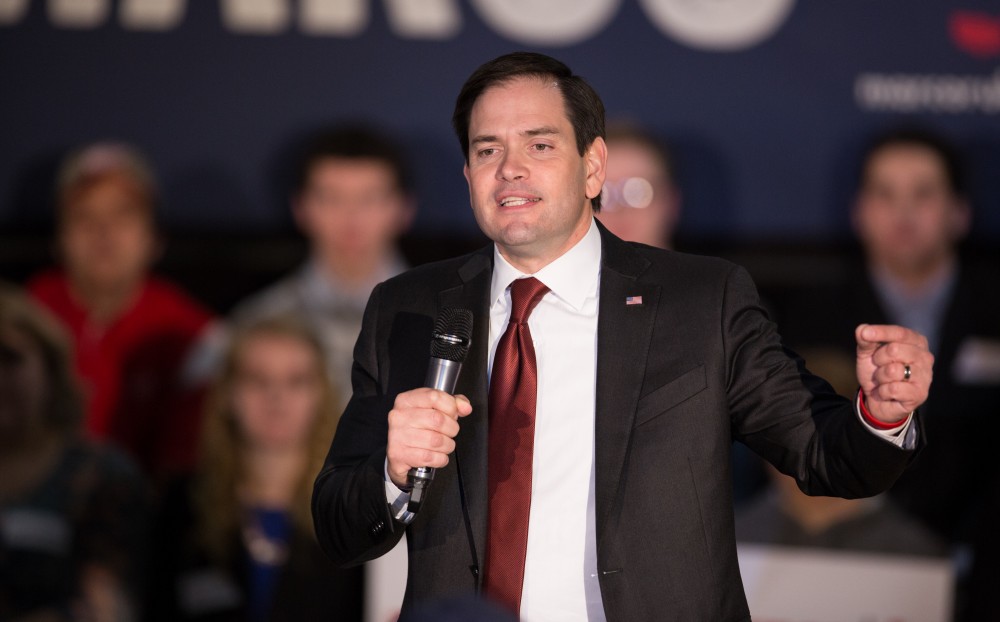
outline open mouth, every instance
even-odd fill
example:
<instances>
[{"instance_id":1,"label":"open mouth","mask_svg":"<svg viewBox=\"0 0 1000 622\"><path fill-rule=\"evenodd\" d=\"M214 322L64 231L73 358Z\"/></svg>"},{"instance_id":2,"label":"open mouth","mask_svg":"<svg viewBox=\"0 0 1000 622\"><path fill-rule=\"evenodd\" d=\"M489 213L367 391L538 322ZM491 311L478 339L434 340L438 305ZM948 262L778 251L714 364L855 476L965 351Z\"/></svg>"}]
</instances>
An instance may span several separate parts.
<instances>
[{"instance_id":1,"label":"open mouth","mask_svg":"<svg viewBox=\"0 0 1000 622\"><path fill-rule=\"evenodd\" d=\"M516 207L538 202L541 198L512 197L507 197L499 202L500 207Z\"/></svg>"}]
</instances>

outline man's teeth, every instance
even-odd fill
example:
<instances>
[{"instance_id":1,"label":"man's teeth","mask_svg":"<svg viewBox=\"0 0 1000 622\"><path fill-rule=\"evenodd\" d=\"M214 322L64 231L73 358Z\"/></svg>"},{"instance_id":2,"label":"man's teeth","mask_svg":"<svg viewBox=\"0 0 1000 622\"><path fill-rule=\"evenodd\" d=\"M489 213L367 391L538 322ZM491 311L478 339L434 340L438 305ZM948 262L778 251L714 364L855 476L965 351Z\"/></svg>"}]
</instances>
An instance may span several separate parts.
<instances>
[{"instance_id":1,"label":"man's teeth","mask_svg":"<svg viewBox=\"0 0 1000 622\"><path fill-rule=\"evenodd\" d=\"M518 206L524 205L528 203L536 202L540 199L532 199L517 197L511 197L500 202L501 206L509 207Z\"/></svg>"}]
</instances>

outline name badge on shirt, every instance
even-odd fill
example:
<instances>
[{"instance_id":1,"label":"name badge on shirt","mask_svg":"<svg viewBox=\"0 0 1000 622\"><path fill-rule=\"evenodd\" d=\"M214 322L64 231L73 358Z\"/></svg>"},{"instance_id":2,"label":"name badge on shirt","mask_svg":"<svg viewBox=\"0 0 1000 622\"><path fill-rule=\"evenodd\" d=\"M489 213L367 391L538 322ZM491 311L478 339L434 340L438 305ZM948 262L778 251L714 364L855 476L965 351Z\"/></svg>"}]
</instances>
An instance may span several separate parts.
<instances>
[{"instance_id":1,"label":"name badge on shirt","mask_svg":"<svg viewBox=\"0 0 1000 622\"><path fill-rule=\"evenodd\" d=\"M189 615L195 616L217 611L235 608L242 604L243 598L241 591L234 581L227 575L216 569L201 569L189 572L180 576L177 585L179 606L182 611Z\"/></svg>"},{"instance_id":2,"label":"name badge on shirt","mask_svg":"<svg viewBox=\"0 0 1000 622\"><path fill-rule=\"evenodd\" d=\"M957 383L968 385L989 385L1000 384L1000 340L977 337L969 337L962 342L954 361L952 369L953 376Z\"/></svg>"},{"instance_id":3,"label":"name badge on shirt","mask_svg":"<svg viewBox=\"0 0 1000 622\"><path fill-rule=\"evenodd\" d=\"M45 553L58 556L70 554L72 535L71 526L63 516L52 512L31 508L12 508L0 512L0 536L9 549Z\"/></svg>"}]
</instances>

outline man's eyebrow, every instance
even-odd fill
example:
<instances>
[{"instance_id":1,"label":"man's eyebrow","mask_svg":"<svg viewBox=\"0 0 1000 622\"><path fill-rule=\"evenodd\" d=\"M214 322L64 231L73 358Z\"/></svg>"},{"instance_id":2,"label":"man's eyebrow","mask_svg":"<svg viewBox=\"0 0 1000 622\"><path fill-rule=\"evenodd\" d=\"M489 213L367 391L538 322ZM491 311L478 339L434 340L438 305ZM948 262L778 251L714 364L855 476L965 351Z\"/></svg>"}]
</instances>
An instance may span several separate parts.
<instances>
[{"instance_id":1,"label":"man's eyebrow","mask_svg":"<svg viewBox=\"0 0 1000 622\"><path fill-rule=\"evenodd\" d=\"M557 128L550 126L542 126L542 127L526 130L520 133L526 136L533 136L552 135L559 134L559 130Z\"/></svg>"},{"instance_id":2,"label":"man's eyebrow","mask_svg":"<svg viewBox=\"0 0 1000 622\"><path fill-rule=\"evenodd\" d=\"M531 137L547 135L556 135L560 133L558 129L552 126L542 126L537 128L533 128L521 131L519 135ZM485 143L495 142L499 139L494 135L479 135L470 139L470 146Z\"/></svg>"},{"instance_id":3,"label":"man's eyebrow","mask_svg":"<svg viewBox=\"0 0 1000 622\"><path fill-rule=\"evenodd\" d=\"M497 142L497 137L493 135L482 135L474 137L470 140L470 146L473 145L492 142Z\"/></svg>"}]
</instances>

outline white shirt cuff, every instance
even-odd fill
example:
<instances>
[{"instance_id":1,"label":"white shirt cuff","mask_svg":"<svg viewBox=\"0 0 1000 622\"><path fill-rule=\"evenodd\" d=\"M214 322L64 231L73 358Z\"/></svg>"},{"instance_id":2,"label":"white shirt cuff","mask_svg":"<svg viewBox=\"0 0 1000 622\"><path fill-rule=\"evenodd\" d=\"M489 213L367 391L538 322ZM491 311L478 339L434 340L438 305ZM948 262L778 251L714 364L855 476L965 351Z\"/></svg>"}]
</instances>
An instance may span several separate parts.
<instances>
[{"instance_id":1,"label":"white shirt cuff","mask_svg":"<svg viewBox=\"0 0 1000 622\"><path fill-rule=\"evenodd\" d=\"M861 412L861 393L859 390L855 403L855 408L856 414L866 428L874 434L903 449L910 450L916 447L917 433L917 427L912 425L915 413L911 412L904 423L899 427L888 430L881 430L871 425L865 418Z\"/></svg>"},{"instance_id":2,"label":"white shirt cuff","mask_svg":"<svg viewBox=\"0 0 1000 622\"><path fill-rule=\"evenodd\" d=\"M403 515L408 509L408 505L410 494L402 490L395 485L388 474L388 462L386 458L384 465L384 479L385 491L387 502L390 505L393 516L398 520L402 520Z\"/></svg>"}]
</instances>

